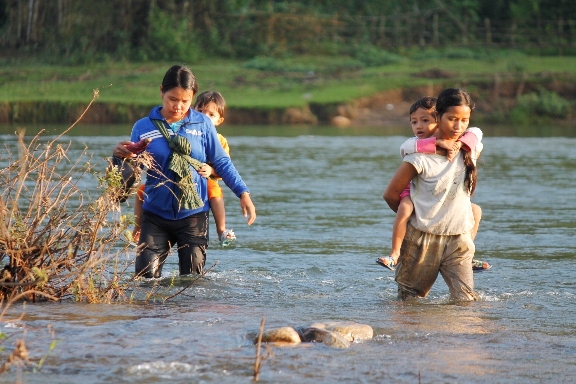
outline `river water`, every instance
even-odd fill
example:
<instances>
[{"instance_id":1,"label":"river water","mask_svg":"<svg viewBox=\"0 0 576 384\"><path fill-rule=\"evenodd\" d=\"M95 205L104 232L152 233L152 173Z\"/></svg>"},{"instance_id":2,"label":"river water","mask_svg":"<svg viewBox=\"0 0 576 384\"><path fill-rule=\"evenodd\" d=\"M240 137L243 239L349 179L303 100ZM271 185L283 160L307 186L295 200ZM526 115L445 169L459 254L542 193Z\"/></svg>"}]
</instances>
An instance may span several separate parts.
<instances>
[{"instance_id":1,"label":"river water","mask_svg":"<svg viewBox=\"0 0 576 384\"><path fill-rule=\"evenodd\" d=\"M389 251L393 215L380 196L400 162L398 147L406 137L375 132L363 132L328 129L254 132L227 127L232 159L250 188L258 213L257 222L248 228L241 216L237 199L225 191L229 226L238 236L235 246L220 250L214 240L208 252L207 267L219 261L207 277L182 294L164 303L141 302L93 305L70 302L17 305L7 315L2 331L19 338L23 330L33 361L45 356L53 337L59 343L47 356L40 370L12 368L0 381L32 383L103 383L107 382L174 383L247 383L252 381L255 350L252 341L264 316L267 328L286 326L298 327L326 321L352 321L372 325L375 335L372 340L354 343L347 349L335 349L319 344L272 348L260 371L260 383L376 383L476 383L575 382L576 346L576 150L576 137L484 137L485 148L479 163L479 184L473 200L484 208L475 257L493 264L493 269L474 274L480 301L465 305L450 304L445 283L440 277L427 298L411 303L395 302L396 286L391 272L375 264L375 259ZM98 160L107 155L120 137L68 136L78 147L88 146ZM177 257L170 256L164 270L165 277L177 271ZM186 286L191 278L178 278L175 285Z\"/></svg>"}]
</instances>

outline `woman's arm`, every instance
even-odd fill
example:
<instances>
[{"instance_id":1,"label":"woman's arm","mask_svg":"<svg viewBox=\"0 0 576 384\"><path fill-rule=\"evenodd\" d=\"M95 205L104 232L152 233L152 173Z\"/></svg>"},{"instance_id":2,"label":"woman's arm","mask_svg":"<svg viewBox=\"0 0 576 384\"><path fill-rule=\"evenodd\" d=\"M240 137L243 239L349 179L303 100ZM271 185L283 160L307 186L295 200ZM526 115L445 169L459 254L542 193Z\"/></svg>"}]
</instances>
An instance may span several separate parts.
<instances>
[{"instance_id":1,"label":"woman's arm","mask_svg":"<svg viewBox=\"0 0 576 384\"><path fill-rule=\"evenodd\" d=\"M417 171L415 167L411 164L407 162L403 162L392 178L385 191L383 197L391 209L395 212L397 212L400 201L400 195L413 178L417 176Z\"/></svg>"}]
</instances>

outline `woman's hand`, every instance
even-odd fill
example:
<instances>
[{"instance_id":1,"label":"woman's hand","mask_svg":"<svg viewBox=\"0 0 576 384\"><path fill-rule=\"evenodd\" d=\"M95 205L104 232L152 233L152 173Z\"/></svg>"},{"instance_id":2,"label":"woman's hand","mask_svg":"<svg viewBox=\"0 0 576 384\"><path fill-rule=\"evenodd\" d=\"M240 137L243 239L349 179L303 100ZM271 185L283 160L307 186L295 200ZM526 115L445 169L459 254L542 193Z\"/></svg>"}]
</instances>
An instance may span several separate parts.
<instances>
[{"instance_id":1,"label":"woman's hand","mask_svg":"<svg viewBox=\"0 0 576 384\"><path fill-rule=\"evenodd\" d=\"M241 194L240 199L240 204L242 212L244 217L247 217L247 224L250 225L255 221L256 217L256 209L251 199L249 192L245 192Z\"/></svg>"},{"instance_id":2,"label":"woman's hand","mask_svg":"<svg viewBox=\"0 0 576 384\"><path fill-rule=\"evenodd\" d=\"M200 169L198 170L198 174L203 177L205 178L209 178L210 176L215 174L215 172L214 168L209 165L204 163Z\"/></svg>"},{"instance_id":3,"label":"woman's hand","mask_svg":"<svg viewBox=\"0 0 576 384\"><path fill-rule=\"evenodd\" d=\"M131 144L135 144L133 142L129 141L122 141L115 146L113 150L113 155L120 158L132 158L137 156L124 146Z\"/></svg>"}]
</instances>

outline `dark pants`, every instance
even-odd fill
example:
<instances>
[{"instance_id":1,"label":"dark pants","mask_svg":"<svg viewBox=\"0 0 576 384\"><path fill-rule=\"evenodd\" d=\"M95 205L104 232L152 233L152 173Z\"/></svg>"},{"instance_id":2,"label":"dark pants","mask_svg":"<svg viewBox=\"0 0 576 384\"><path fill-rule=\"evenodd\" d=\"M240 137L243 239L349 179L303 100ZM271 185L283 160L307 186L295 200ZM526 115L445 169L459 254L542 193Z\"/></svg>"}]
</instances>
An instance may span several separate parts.
<instances>
[{"instance_id":1,"label":"dark pants","mask_svg":"<svg viewBox=\"0 0 576 384\"><path fill-rule=\"evenodd\" d=\"M177 243L179 262L179 270L181 275L194 273L201 274L205 265L206 251L208 243L208 212L202 212L180 220L168 220L145 211L143 217L141 228L140 245L143 249L137 256L135 262L135 274L148 278L157 278L161 276L162 267L173 245Z\"/></svg>"}]
</instances>

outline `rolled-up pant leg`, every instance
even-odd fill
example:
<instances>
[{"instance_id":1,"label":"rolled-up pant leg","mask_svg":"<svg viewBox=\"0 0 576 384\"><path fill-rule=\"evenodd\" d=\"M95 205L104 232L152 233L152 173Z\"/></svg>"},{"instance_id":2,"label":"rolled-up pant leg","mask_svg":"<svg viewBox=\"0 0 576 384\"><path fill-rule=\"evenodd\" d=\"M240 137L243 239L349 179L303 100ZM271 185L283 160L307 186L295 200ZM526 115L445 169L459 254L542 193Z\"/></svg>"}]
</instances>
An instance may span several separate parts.
<instances>
[{"instance_id":1,"label":"rolled-up pant leg","mask_svg":"<svg viewBox=\"0 0 576 384\"><path fill-rule=\"evenodd\" d=\"M408 223L406 235L402 244L401 253L396 271L396 281L398 285L398 298L404 300L414 297L426 297L440 273L448 286L452 298L458 300L475 300L476 296L473 290L474 286L471 263L475 248L469 233L460 235L437 235L419 231Z\"/></svg>"},{"instance_id":2,"label":"rolled-up pant leg","mask_svg":"<svg viewBox=\"0 0 576 384\"><path fill-rule=\"evenodd\" d=\"M474 288L473 271L471 266L473 257L475 252L475 246L472 240L470 233L460 235L446 236L447 240L442 261L440 268L440 272L444 280L450 289L451 297L453 300L467 301L477 300L477 296L474 292Z\"/></svg>"},{"instance_id":3,"label":"rolled-up pant leg","mask_svg":"<svg viewBox=\"0 0 576 384\"><path fill-rule=\"evenodd\" d=\"M396 270L396 275L395 279L398 284L398 298L404 300L414 297L426 297L437 278L440 268L443 246L440 236L424 232L418 230L408 223L406 235L402 244L400 256Z\"/></svg>"}]
</instances>

